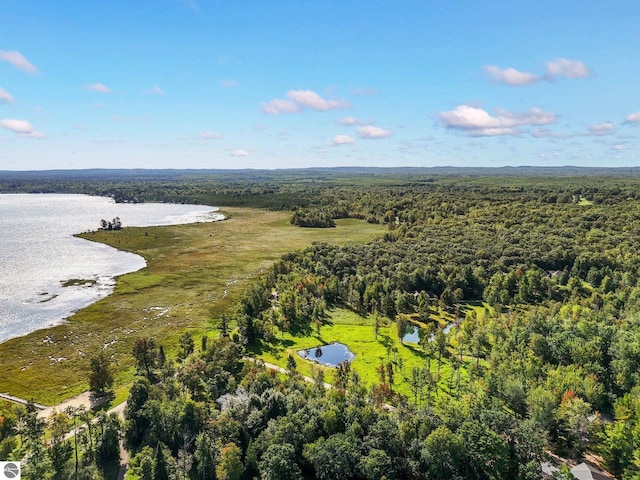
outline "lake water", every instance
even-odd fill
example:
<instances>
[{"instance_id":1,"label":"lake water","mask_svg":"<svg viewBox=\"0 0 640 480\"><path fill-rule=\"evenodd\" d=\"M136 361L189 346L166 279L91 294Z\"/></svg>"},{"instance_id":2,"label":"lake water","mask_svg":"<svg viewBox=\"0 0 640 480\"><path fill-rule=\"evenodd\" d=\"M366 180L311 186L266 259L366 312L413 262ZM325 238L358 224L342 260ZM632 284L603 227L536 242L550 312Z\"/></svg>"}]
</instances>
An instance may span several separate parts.
<instances>
[{"instance_id":1,"label":"lake water","mask_svg":"<svg viewBox=\"0 0 640 480\"><path fill-rule=\"evenodd\" d=\"M97 229L101 219L110 220L117 216L121 219L123 227L161 225L213 221L223 218L216 208L208 206L147 203L141 204L117 204L108 198L77 195L37 194L0 194L0 342L60 323L74 312L110 294L115 284L114 277L143 268L146 264L142 257L101 244L73 237L74 234ZM62 286L66 281L75 279L88 280L84 285Z\"/></svg>"}]
</instances>

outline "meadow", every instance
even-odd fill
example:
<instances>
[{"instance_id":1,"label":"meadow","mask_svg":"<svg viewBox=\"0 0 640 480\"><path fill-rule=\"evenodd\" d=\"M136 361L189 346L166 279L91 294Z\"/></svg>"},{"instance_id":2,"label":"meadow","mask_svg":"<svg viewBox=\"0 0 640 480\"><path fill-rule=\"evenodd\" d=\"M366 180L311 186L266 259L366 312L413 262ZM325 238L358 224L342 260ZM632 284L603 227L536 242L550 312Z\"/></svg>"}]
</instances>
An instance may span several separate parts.
<instances>
[{"instance_id":1,"label":"meadow","mask_svg":"<svg viewBox=\"0 0 640 480\"><path fill-rule=\"evenodd\" d=\"M325 382L334 383L336 368L322 365L312 360L305 359L297 355L299 351L336 342L344 344L356 355L351 364L352 369L357 373L363 385L370 387L381 383L377 369L392 362L397 373L394 378L393 391L405 395L411 402L416 401L411 390L411 377L413 368L423 369L429 365L432 376L437 377L437 354L431 354L431 361L419 343L401 342L397 330L397 324L383 317L376 337L374 325L374 316L370 314L364 316L349 310L338 308L331 311L319 332L315 329L303 335L280 331L269 345L253 346L251 353L264 361L286 369L289 355L293 356L297 364L297 372L310 378L319 370L323 371ZM455 395L454 387L457 373L453 371L450 359L442 357L437 391ZM454 316L438 309L432 309L430 320L443 327L454 320ZM457 344L457 330L455 326L447 335L447 358ZM460 370L462 383L468 378L467 367L474 359L464 354ZM467 311L482 315L483 306L466 306ZM424 327L423 323L413 319L415 325ZM455 378L452 383L452 372Z\"/></svg>"}]
</instances>

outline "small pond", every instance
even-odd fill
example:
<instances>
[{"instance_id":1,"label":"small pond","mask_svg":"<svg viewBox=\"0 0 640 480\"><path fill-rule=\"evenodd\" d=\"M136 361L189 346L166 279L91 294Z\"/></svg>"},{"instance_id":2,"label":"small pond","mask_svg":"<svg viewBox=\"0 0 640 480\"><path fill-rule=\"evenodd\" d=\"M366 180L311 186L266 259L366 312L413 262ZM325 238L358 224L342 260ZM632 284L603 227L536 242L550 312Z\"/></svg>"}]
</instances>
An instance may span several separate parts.
<instances>
[{"instance_id":1,"label":"small pond","mask_svg":"<svg viewBox=\"0 0 640 480\"><path fill-rule=\"evenodd\" d=\"M416 343L416 344L420 342L420 328L415 325L408 326L405 334L401 340L405 343Z\"/></svg>"},{"instance_id":2,"label":"small pond","mask_svg":"<svg viewBox=\"0 0 640 480\"><path fill-rule=\"evenodd\" d=\"M420 343L420 328L415 325L410 325L407 329L407 333L403 336L402 341L405 343ZM443 334L448 334L455 325L453 322L446 325L442 330ZM435 335L436 334L432 333L429 338L429 342L433 342L435 339Z\"/></svg>"},{"instance_id":3,"label":"small pond","mask_svg":"<svg viewBox=\"0 0 640 480\"><path fill-rule=\"evenodd\" d=\"M347 346L338 342L320 346L298 351L298 355L303 358L311 361L315 361L320 364L334 367L346 360L351 361L355 358L355 354L349 350Z\"/></svg>"}]
</instances>

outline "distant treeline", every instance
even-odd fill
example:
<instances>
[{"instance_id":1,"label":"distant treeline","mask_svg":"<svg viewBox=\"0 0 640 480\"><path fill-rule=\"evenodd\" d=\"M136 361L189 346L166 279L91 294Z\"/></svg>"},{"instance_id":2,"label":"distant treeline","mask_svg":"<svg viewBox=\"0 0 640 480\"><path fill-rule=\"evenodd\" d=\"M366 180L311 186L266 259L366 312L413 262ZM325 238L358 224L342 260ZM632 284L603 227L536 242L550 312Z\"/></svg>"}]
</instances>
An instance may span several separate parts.
<instances>
[{"instance_id":1,"label":"distant treeline","mask_svg":"<svg viewBox=\"0 0 640 480\"><path fill-rule=\"evenodd\" d=\"M469 191L488 199L510 192L525 200L537 200L547 203L575 203L582 200L597 203L613 203L640 195L640 168L615 169L567 167L516 167L463 169L450 167L428 168L355 168L344 168L271 170L70 170L20 172L0 171L0 193L72 193L112 197L117 203L160 202L254 207L278 210L316 209L331 212L332 218L348 216L381 221L390 198L445 192L464 194Z\"/></svg>"}]
</instances>

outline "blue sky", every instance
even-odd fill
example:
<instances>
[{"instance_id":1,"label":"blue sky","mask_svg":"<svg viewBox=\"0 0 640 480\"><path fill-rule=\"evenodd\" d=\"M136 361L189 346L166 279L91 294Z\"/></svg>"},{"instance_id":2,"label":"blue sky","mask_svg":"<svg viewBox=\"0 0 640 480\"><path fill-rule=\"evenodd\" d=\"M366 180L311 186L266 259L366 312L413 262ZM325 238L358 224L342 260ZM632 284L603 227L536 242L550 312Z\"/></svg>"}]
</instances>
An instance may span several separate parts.
<instances>
[{"instance_id":1,"label":"blue sky","mask_svg":"<svg viewBox=\"0 0 640 480\"><path fill-rule=\"evenodd\" d=\"M636 0L587 1L427 0L308 1L110 0L3 0L0 6L0 170L91 168L272 168L338 166L479 166L534 165L636 166L640 158L640 3Z\"/></svg>"}]
</instances>

